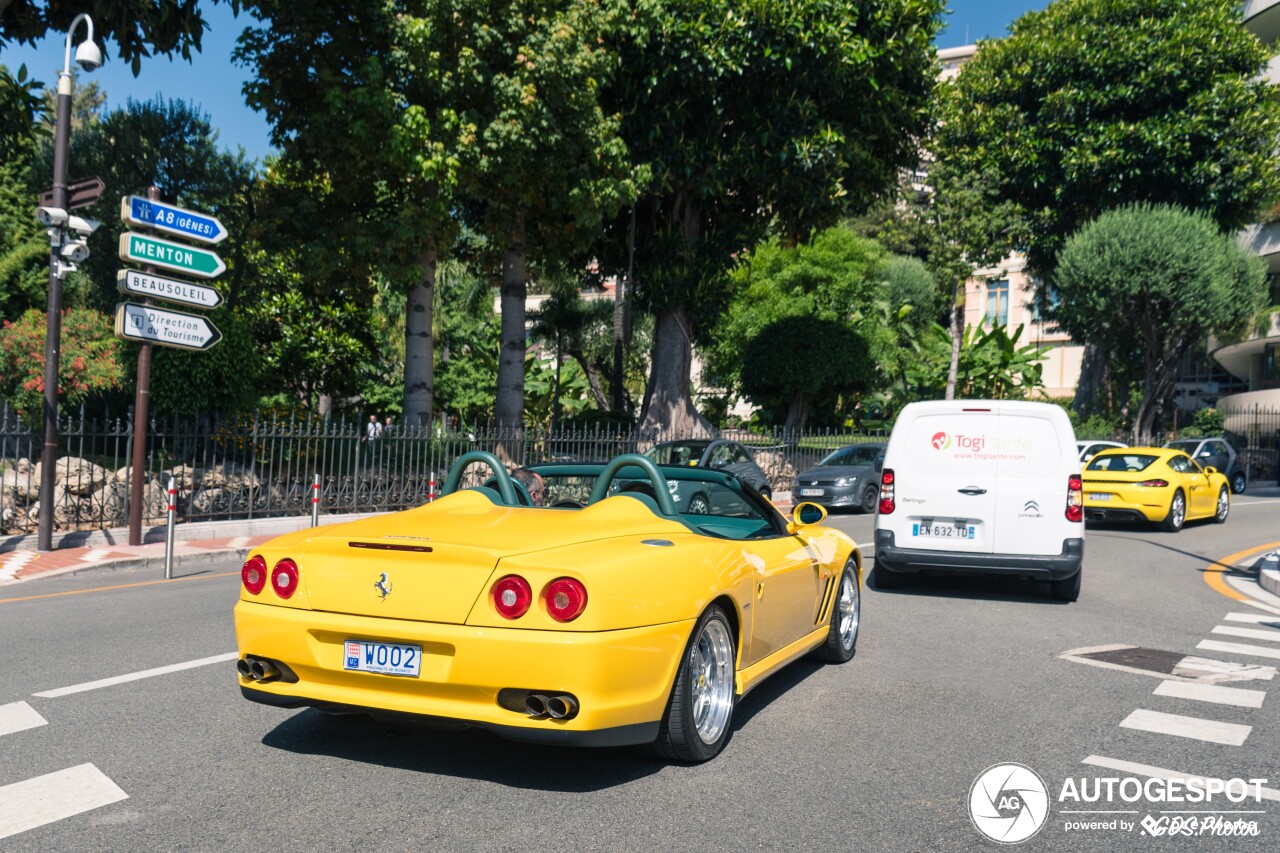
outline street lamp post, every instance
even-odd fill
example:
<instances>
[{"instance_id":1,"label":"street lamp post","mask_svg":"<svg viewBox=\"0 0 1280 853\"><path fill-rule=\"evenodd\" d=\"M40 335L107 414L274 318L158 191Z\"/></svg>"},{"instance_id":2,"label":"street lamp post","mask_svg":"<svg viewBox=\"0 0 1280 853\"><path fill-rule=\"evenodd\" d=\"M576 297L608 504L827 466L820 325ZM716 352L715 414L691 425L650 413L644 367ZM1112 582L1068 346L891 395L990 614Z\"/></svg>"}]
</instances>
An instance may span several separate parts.
<instances>
[{"instance_id":1,"label":"street lamp post","mask_svg":"<svg viewBox=\"0 0 1280 853\"><path fill-rule=\"evenodd\" d=\"M63 249L67 242L68 222L67 160L69 151L73 78L70 68L72 35L82 20L88 29L87 38L77 47L75 59L85 71L91 71L102 65L102 55L93 40L93 22L87 14L80 14L70 23L65 42L64 66L59 76L57 87L52 209L61 213L50 225L50 273L44 370L43 415L45 434L42 456L38 537L38 549L44 551L51 550L54 515L54 490L56 481L58 388L62 304L61 283L65 271Z\"/></svg>"}]
</instances>

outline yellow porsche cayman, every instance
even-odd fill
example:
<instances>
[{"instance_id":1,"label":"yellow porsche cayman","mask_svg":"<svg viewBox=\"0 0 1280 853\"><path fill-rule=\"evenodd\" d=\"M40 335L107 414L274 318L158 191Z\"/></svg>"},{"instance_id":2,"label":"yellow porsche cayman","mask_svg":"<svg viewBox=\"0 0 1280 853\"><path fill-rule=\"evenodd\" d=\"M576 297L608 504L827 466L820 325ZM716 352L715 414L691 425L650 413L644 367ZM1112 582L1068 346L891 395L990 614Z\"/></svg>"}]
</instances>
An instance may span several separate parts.
<instances>
[{"instance_id":1,"label":"yellow porsche cayman","mask_svg":"<svg viewBox=\"0 0 1280 853\"><path fill-rule=\"evenodd\" d=\"M1226 522L1230 509L1230 488L1226 476L1212 467L1202 467L1184 452L1168 448L1128 447L1103 451L1092 457L1083 470L1084 506L1087 519L1098 521L1142 521L1159 523L1164 530L1177 533L1188 520L1209 518L1218 523Z\"/></svg>"},{"instance_id":2,"label":"yellow porsche cayman","mask_svg":"<svg viewBox=\"0 0 1280 853\"><path fill-rule=\"evenodd\" d=\"M473 452L461 457L446 481L443 498L417 509L284 535L254 550L243 566L241 596L235 608L240 690L251 701L287 708L402 713L483 728L516 740L575 745L644 744L661 759L696 762L716 756L730 736L736 700L786 664L808 653L837 664L853 657L860 627L861 554L848 535L821 525L825 510L801 503L790 520L731 473L699 468L658 467L642 455L625 455L606 464L533 466L545 486L546 506L532 506L528 494L489 453ZM717 493L711 514L679 514L671 497L684 480L697 480L699 487ZM490 467L493 475L483 487L459 488L467 468L478 461Z\"/></svg>"}]
</instances>

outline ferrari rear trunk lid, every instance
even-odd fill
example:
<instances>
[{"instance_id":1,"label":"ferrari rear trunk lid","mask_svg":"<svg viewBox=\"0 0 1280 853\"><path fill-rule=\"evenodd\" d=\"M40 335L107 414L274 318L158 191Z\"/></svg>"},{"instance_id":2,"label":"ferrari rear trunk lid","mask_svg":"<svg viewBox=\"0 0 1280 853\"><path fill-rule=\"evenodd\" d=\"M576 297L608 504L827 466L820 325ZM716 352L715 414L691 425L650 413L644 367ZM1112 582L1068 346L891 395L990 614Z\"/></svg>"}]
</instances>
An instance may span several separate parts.
<instances>
[{"instance_id":1,"label":"ferrari rear trunk lid","mask_svg":"<svg viewBox=\"0 0 1280 853\"><path fill-rule=\"evenodd\" d=\"M269 566L286 556L298 563L301 595L312 610L454 624L464 624L475 602L488 588L498 562L505 557L606 538L683 530L682 525L656 517L637 501L625 498L610 499L588 509L568 510L496 507L482 495L463 491L417 509L291 534L259 548Z\"/></svg>"}]
</instances>

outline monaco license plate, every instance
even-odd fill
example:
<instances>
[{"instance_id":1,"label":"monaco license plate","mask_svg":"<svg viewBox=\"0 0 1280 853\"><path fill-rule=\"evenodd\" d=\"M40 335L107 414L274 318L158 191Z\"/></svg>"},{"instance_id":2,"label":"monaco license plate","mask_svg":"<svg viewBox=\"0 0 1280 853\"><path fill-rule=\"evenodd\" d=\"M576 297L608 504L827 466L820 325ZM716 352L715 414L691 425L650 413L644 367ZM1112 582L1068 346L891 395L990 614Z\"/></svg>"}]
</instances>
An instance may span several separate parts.
<instances>
[{"instance_id":1,"label":"monaco license plate","mask_svg":"<svg viewBox=\"0 0 1280 853\"><path fill-rule=\"evenodd\" d=\"M964 539L974 539L976 534L976 526L961 522L933 521L933 522L926 521L912 524L912 535L918 537Z\"/></svg>"},{"instance_id":2,"label":"monaco license plate","mask_svg":"<svg viewBox=\"0 0 1280 853\"><path fill-rule=\"evenodd\" d=\"M822 496L825 490L818 488L802 488L798 490L798 494L803 497Z\"/></svg>"},{"instance_id":3,"label":"monaco license plate","mask_svg":"<svg viewBox=\"0 0 1280 853\"><path fill-rule=\"evenodd\" d=\"M1091 493L1087 493L1087 497L1092 500L1099 501L1110 501L1113 495L1109 493Z\"/></svg>"},{"instance_id":4,"label":"monaco license plate","mask_svg":"<svg viewBox=\"0 0 1280 853\"><path fill-rule=\"evenodd\" d=\"M422 652L421 647L417 645L396 644L349 639L344 644L344 656L343 669L349 670L410 677L418 677L420 673Z\"/></svg>"}]
</instances>

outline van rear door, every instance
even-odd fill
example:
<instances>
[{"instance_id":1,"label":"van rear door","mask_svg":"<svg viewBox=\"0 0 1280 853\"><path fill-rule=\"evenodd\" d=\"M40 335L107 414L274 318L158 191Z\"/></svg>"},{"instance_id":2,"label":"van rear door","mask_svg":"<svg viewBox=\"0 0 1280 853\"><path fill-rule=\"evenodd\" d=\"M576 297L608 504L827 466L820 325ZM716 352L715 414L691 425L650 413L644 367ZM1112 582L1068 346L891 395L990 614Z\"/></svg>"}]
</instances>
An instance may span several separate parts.
<instances>
[{"instance_id":1,"label":"van rear door","mask_svg":"<svg viewBox=\"0 0 1280 853\"><path fill-rule=\"evenodd\" d=\"M1053 409L1011 406L1002 412L1000 438L993 461L999 477L993 520L995 553L1052 555L1061 553L1064 540L1073 537L1072 524L1065 517L1069 476L1080 468L1074 453L1074 434L1068 448L1062 431L1070 426L1064 415L1057 420Z\"/></svg>"},{"instance_id":2,"label":"van rear door","mask_svg":"<svg viewBox=\"0 0 1280 853\"><path fill-rule=\"evenodd\" d=\"M960 412L950 403L944 410L919 412L909 425L905 440L893 443L893 459L884 464L894 469L897 508L903 517L892 522L898 547L976 553L992 553L994 544L991 520L995 512L997 470L987 456L986 446L999 438L999 418L988 408Z\"/></svg>"}]
</instances>

